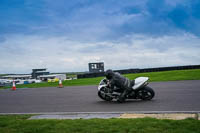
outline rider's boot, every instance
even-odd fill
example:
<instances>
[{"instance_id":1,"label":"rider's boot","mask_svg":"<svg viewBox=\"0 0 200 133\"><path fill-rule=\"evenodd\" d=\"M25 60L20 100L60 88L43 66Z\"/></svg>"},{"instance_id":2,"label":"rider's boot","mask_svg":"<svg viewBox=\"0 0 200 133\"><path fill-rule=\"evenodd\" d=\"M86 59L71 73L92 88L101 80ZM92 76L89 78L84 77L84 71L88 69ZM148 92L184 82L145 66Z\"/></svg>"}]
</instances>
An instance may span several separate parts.
<instances>
[{"instance_id":1,"label":"rider's boot","mask_svg":"<svg viewBox=\"0 0 200 133\"><path fill-rule=\"evenodd\" d=\"M129 94L130 90L131 89L128 89L124 90L124 92L119 96L120 97L116 100L121 103L125 101L127 94Z\"/></svg>"}]
</instances>

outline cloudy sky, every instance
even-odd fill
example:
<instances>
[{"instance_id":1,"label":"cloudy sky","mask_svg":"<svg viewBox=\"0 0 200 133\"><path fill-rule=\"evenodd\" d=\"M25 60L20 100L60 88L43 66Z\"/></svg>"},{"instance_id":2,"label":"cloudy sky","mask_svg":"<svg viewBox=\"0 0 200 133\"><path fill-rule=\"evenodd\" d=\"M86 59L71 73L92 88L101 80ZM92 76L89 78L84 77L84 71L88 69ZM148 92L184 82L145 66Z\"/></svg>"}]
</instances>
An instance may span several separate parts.
<instances>
[{"instance_id":1,"label":"cloudy sky","mask_svg":"<svg viewBox=\"0 0 200 133\"><path fill-rule=\"evenodd\" d=\"M102 61L105 63L105 68L117 69L142 68L200 64L200 0L55 0L0 0L0 73L31 73L33 68L47 68L51 72L65 72L88 71L88 63Z\"/></svg>"}]
</instances>

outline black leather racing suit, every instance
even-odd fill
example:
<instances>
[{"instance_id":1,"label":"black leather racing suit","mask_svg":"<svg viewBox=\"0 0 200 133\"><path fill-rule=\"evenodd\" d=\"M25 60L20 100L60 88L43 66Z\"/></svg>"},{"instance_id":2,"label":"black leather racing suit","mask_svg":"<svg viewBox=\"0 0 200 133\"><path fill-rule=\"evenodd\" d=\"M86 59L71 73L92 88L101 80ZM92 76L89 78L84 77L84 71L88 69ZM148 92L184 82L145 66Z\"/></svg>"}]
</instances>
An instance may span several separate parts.
<instances>
[{"instance_id":1,"label":"black leather racing suit","mask_svg":"<svg viewBox=\"0 0 200 133\"><path fill-rule=\"evenodd\" d=\"M115 86L125 91L120 95L121 100L126 98L124 97L129 93L127 92L131 91L132 87L134 84L134 80L132 80L132 81L125 77L124 77L117 72L113 72L112 74L112 78L108 81L110 81L111 88L113 91L114 87Z\"/></svg>"}]
</instances>

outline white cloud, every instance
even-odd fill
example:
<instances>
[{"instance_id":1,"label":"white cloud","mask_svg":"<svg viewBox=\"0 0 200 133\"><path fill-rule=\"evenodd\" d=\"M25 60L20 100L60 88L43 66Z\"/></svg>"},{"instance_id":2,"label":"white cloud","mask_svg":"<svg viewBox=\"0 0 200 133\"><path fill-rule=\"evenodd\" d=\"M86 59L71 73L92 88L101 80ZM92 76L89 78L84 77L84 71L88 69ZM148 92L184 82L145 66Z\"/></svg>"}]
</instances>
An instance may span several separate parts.
<instances>
[{"instance_id":1,"label":"white cloud","mask_svg":"<svg viewBox=\"0 0 200 133\"><path fill-rule=\"evenodd\" d=\"M105 42L83 42L75 40L70 40L66 37L58 37L36 36L21 35L15 36L10 36L6 38L6 41L0 43L0 73L30 73L32 68L48 68L49 71L54 72L84 71L88 71L88 62L104 61L106 69L110 68L115 69L141 68L150 67L172 66L183 65L199 64L200 58L200 38L190 34L185 33L180 35L169 36L153 37L145 35L139 34L135 34L124 37L119 39L114 42L109 41Z\"/></svg>"}]
</instances>

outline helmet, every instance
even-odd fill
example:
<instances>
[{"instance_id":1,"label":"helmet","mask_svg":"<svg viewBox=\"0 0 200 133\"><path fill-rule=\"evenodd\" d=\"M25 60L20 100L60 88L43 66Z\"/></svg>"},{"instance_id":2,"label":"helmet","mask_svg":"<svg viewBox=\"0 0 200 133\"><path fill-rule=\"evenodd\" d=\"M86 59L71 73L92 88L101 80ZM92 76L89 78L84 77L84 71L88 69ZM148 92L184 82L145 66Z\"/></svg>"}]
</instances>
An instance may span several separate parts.
<instances>
[{"instance_id":1,"label":"helmet","mask_svg":"<svg viewBox=\"0 0 200 133\"><path fill-rule=\"evenodd\" d=\"M105 73L106 78L108 79L112 79L114 73L113 72L111 69L108 69Z\"/></svg>"}]
</instances>

